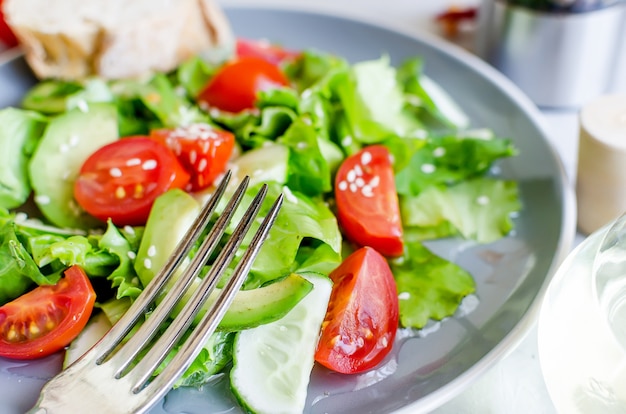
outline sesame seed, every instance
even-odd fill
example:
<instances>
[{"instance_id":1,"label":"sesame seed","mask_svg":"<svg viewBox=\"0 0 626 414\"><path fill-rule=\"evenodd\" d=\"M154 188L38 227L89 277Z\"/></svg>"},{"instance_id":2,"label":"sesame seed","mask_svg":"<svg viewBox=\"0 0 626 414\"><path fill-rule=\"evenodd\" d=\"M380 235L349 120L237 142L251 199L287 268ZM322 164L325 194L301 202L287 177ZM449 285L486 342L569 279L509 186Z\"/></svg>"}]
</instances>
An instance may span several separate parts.
<instances>
[{"instance_id":1,"label":"sesame seed","mask_svg":"<svg viewBox=\"0 0 626 414\"><path fill-rule=\"evenodd\" d=\"M345 136L342 140L341 142L344 147L346 147L350 146L353 142L353 138L350 136Z\"/></svg>"},{"instance_id":2,"label":"sesame seed","mask_svg":"<svg viewBox=\"0 0 626 414\"><path fill-rule=\"evenodd\" d=\"M442 157L446 152L445 148L441 147L438 147L433 150L433 156L438 157Z\"/></svg>"},{"instance_id":3,"label":"sesame seed","mask_svg":"<svg viewBox=\"0 0 626 414\"><path fill-rule=\"evenodd\" d=\"M141 159L137 158L131 158L126 161L126 166L132 167L130 166L136 166L141 164Z\"/></svg>"},{"instance_id":4,"label":"sesame seed","mask_svg":"<svg viewBox=\"0 0 626 414\"><path fill-rule=\"evenodd\" d=\"M353 183L355 181L356 177L356 172L353 170L349 170L347 174L346 178L349 183Z\"/></svg>"},{"instance_id":5,"label":"sesame seed","mask_svg":"<svg viewBox=\"0 0 626 414\"><path fill-rule=\"evenodd\" d=\"M434 172L436 168L435 167L433 164L423 164L421 167L421 171L426 174L430 174Z\"/></svg>"},{"instance_id":6,"label":"sesame seed","mask_svg":"<svg viewBox=\"0 0 626 414\"><path fill-rule=\"evenodd\" d=\"M361 164L364 166L369 164L372 160L372 156L370 152L368 151L364 151L361 156Z\"/></svg>"},{"instance_id":7,"label":"sesame seed","mask_svg":"<svg viewBox=\"0 0 626 414\"><path fill-rule=\"evenodd\" d=\"M147 254L150 257L154 257L156 254L156 247L155 245L151 245L148 249Z\"/></svg>"},{"instance_id":8,"label":"sesame seed","mask_svg":"<svg viewBox=\"0 0 626 414\"><path fill-rule=\"evenodd\" d=\"M203 172L206 168L208 164L208 162L206 158L202 158L199 163L197 168L198 172Z\"/></svg>"},{"instance_id":9,"label":"sesame seed","mask_svg":"<svg viewBox=\"0 0 626 414\"><path fill-rule=\"evenodd\" d=\"M402 293L398 294L398 299L401 300L406 300L410 299L410 295L411 296L409 292L400 292Z\"/></svg>"},{"instance_id":10,"label":"sesame seed","mask_svg":"<svg viewBox=\"0 0 626 414\"><path fill-rule=\"evenodd\" d=\"M363 178L359 177L357 177L355 181L355 184L359 187L363 187L365 184L365 182Z\"/></svg>"},{"instance_id":11,"label":"sesame seed","mask_svg":"<svg viewBox=\"0 0 626 414\"><path fill-rule=\"evenodd\" d=\"M363 175L363 171L360 165L358 165L358 164L354 166L354 170L357 176L361 176Z\"/></svg>"},{"instance_id":12,"label":"sesame seed","mask_svg":"<svg viewBox=\"0 0 626 414\"><path fill-rule=\"evenodd\" d=\"M143 263L145 268L147 269L151 269L152 265L152 263L150 259L148 258L146 258Z\"/></svg>"},{"instance_id":13,"label":"sesame seed","mask_svg":"<svg viewBox=\"0 0 626 414\"><path fill-rule=\"evenodd\" d=\"M77 146L80 141L80 137L78 135L74 134L73 134L69 137L69 141L68 143L70 147L74 147Z\"/></svg>"},{"instance_id":14,"label":"sesame seed","mask_svg":"<svg viewBox=\"0 0 626 414\"><path fill-rule=\"evenodd\" d=\"M45 205L49 204L50 202L51 201L49 196L45 195L36 195L34 199L38 204Z\"/></svg>"},{"instance_id":15,"label":"sesame seed","mask_svg":"<svg viewBox=\"0 0 626 414\"><path fill-rule=\"evenodd\" d=\"M338 185L339 190L344 191L347 189L348 185L346 181L340 181Z\"/></svg>"},{"instance_id":16,"label":"sesame seed","mask_svg":"<svg viewBox=\"0 0 626 414\"><path fill-rule=\"evenodd\" d=\"M350 191L354 193L355 192L356 192L358 188L356 184L354 183L350 183L349 186Z\"/></svg>"},{"instance_id":17,"label":"sesame seed","mask_svg":"<svg viewBox=\"0 0 626 414\"><path fill-rule=\"evenodd\" d=\"M482 195L476 199L476 202L480 205L486 205L490 203L490 200L488 196Z\"/></svg>"},{"instance_id":18,"label":"sesame seed","mask_svg":"<svg viewBox=\"0 0 626 414\"><path fill-rule=\"evenodd\" d=\"M131 260L133 260L137 257L136 256L135 252L131 251L129 251L128 250L127 255Z\"/></svg>"},{"instance_id":19,"label":"sesame seed","mask_svg":"<svg viewBox=\"0 0 626 414\"><path fill-rule=\"evenodd\" d=\"M77 102L77 106L80 111L84 113L86 113L90 110L89 109L87 102L84 100L80 100Z\"/></svg>"},{"instance_id":20,"label":"sesame seed","mask_svg":"<svg viewBox=\"0 0 626 414\"><path fill-rule=\"evenodd\" d=\"M383 348L387 348L388 344L388 340L386 336L383 336L380 340L379 342L380 344Z\"/></svg>"},{"instance_id":21,"label":"sesame seed","mask_svg":"<svg viewBox=\"0 0 626 414\"><path fill-rule=\"evenodd\" d=\"M146 160L142 165L142 169L145 170L152 170L156 168L157 166L157 161L153 159L149 159L151 160Z\"/></svg>"},{"instance_id":22,"label":"sesame seed","mask_svg":"<svg viewBox=\"0 0 626 414\"><path fill-rule=\"evenodd\" d=\"M129 234L133 235L135 234L135 230L132 226L128 225L127 225L123 227L123 230Z\"/></svg>"},{"instance_id":23,"label":"sesame seed","mask_svg":"<svg viewBox=\"0 0 626 414\"><path fill-rule=\"evenodd\" d=\"M197 157L197 152L194 150L192 150L189 154L189 160L191 164L195 164Z\"/></svg>"},{"instance_id":24,"label":"sesame seed","mask_svg":"<svg viewBox=\"0 0 626 414\"><path fill-rule=\"evenodd\" d=\"M109 170L109 173L111 177L120 177L122 176L122 172L120 168L114 167Z\"/></svg>"},{"instance_id":25,"label":"sesame seed","mask_svg":"<svg viewBox=\"0 0 626 414\"><path fill-rule=\"evenodd\" d=\"M372 177L372 179L370 180L368 185L372 187L372 188L376 188L379 185L380 181L380 177L376 175L377 176Z\"/></svg>"},{"instance_id":26,"label":"sesame seed","mask_svg":"<svg viewBox=\"0 0 626 414\"><path fill-rule=\"evenodd\" d=\"M361 190L362 195L369 198L374 196L373 192L372 187L368 185L364 185Z\"/></svg>"},{"instance_id":27,"label":"sesame seed","mask_svg":"<svg viewBox=\"0 0 626 414\"><path fill-rule=\"evenodd\" d=\"M296 144L296 148L300 150L304 150L304 149L308 148L308 146L306 142L301 141Z\"/></svg>"}]
</instances>

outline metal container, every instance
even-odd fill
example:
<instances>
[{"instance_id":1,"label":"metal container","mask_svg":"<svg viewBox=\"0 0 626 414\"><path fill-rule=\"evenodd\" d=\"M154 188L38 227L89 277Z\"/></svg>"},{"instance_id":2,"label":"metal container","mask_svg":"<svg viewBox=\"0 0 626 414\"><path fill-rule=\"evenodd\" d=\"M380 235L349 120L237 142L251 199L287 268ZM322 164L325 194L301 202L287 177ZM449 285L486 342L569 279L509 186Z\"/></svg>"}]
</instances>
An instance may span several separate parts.
<instances>
[{"instance_id":1,"label":"metal container","mask_svg":"<svg viewBox=\"0 0 626 414\"><path fill-rule=\"evenodd\" d=\"M576 108L593 98L608 91L615 79L619 56L626 33L626 2L616 0L605 1L591 0L520 0L514 1L484 0L480 7L477 40L477 53L507 76L523 90L538 106L546 108Z\"/></svg>"}]
</instances>

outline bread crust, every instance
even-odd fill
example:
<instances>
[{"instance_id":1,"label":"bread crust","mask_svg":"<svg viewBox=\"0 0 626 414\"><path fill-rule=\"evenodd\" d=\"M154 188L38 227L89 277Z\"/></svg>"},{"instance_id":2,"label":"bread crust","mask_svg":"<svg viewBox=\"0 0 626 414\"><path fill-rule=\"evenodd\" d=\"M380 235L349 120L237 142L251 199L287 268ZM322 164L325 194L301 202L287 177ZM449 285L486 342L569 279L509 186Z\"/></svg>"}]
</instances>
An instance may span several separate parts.
<instances>
[{"instance_id":1,"label":"bread crust","mask_svg":"<svg viewBox=\"0 0 626 414\"><path fill-rule=\"evenodd\" d=\"M195 55L208 56L217 49L228 51L235 42L229 22L215 0L183 0L161 1L162 9L132 19L133 23L112 25L110 21L97 21L91 16L82 16L78 13L67 17L67 22L46 27L39 21L29 22L21 0L4 0L3 9L7 23L17 36L24 51L26 60L38 78L77 79L93 76L98 76L108 79L131 78L145 76L156 71L170 71L187 59ZM30 0L30 3L40 3L39 13L45 13L45 7L55 7L57 3L47 0ZM107 0L93 2L100 7L107 7ZM132 0L149 2L154 0ZM125 8L121 7L119 11L124 12Z\"/></svg>"}]
</instances>

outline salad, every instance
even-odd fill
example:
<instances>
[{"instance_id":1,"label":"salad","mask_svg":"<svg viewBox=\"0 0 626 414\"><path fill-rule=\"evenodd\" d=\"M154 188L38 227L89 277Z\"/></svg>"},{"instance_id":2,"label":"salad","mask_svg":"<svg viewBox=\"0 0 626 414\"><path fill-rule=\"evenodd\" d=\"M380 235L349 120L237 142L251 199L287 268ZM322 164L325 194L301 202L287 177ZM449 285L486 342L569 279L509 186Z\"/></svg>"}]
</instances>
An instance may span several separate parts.
<instances>
[{"instance_id":1,"label":"salad","mask_svg":"<svg viewBox=\"0 0 626 414\"><path fill-rule=\"evenodd\" d=\"M249 199L263 182L268 184L268 203L282 192L286 198L277 220L234 304L250 308L243 317L227 317L176 386L200 386L219 374L230 375L232 392L244 408L253 412L275 412L278 403L287 412L302 412L313 361L333 371L351 375L373 369L390 353L398 329L416 330L453 315L465 297L474 293L475 285L469 272L429 251L424 241L455 236L486 244L505 236L513 227L512 215L521 209L516 183L496 177L492 168L500 159L517 154L511 142L483 128L476 130L442 88L423 74L420 57L408 59L395 69L387 57L351 64L343 58L315 50L292 51L257 41L239 40L234 55L225 62L208 62L194 57L174 71L139 80L42 81L25 95L21 107L0 109L0 154L4 158L0 172L0 280L0 356L21 359L40 358L68 347L67 355L76 357L90 332L100 332L116 322L165 261L226 170L233 171L234 181L250 176Z\"/></svg>"}]
</instances>

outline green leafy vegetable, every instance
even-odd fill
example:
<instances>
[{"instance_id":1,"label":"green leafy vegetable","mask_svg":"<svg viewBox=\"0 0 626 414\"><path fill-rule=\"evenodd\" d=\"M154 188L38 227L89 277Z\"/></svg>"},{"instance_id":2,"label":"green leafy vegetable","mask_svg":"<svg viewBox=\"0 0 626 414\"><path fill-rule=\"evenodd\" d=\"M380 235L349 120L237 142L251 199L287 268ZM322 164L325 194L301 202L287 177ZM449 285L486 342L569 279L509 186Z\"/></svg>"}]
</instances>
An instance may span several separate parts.
<instances>
[{"instance_id":1,"label":"green leafy vegetable","mask_svg":"<svg viewBox=\"0 0 626 414\"><path fill-rule=\"evenodd\" d=\"M400 322L403 327L422 328L431 320L440 320L453 315L462 299L475 291L475 284L471 275L460 267L434 254L420 243L416 242L407 243L405 256L402 260L392 261L390 266L396 280L399 297Z\"/></svg>"},{"instance_id":2,"label":"green leafy vegetable","mask_svg":"<svg viewBox=\"0 0 626 414\"><path fill-rule=\"evenodd\" d=\"M31 192L31 187L28 175L28 162L47 123L47 119L39 113L12 108L7 108L0 111L0 160L0 208L15 208L21 206L28 198Z\"/></svg>"}]
</instances>

